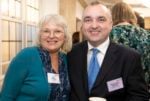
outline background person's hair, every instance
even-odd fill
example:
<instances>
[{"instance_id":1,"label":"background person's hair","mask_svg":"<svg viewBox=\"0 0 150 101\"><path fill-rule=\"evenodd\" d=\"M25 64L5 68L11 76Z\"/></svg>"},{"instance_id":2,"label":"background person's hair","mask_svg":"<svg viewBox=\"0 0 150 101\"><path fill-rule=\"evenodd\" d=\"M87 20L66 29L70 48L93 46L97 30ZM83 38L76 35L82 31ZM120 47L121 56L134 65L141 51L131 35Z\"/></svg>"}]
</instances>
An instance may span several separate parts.
<instances>
[{"instance_id":1,"label":"background person's hair","mask_svg":"<svg viewBox=\"0 0 150 101\"><path fill-rule=\"evenodd\" d=\"M127 4L123 2L118 2L120 3L116 3L112 8L112 14L113 24L116 25L119 23L123 22L127 22L131 24L136 25L137 23L137 19L135 14L133 10L130 5Z\"/></svg>"},{"instance_id":2,"label":"background person's hair","mask_svg":"<svg viewBox=\"0 0 150 101\"><path fill-rule=\"evenodd\" d=\"M39 22L38 30L37 35L37 39L36 37L35 43L37 46L41 46L40 40L41 32L40 32L42 28L45 24L50 23L55 24L63 28L64 29L64 33L66 38L64 43L61 48L61 51L67 53L65 52L69 52L71 50L72 44L71 40L71 36L68 32L67 23L65 19L60 15L47 15L43 17L42 17L40 21Z\"/></svg>"},{"instance_id":3,"label":"background person's hair","mask_svg":"<svg viewBox=\"0 0 150 101\"><path fill-rule=\"evenodd\" d=\"M144 18L142 16L141 17L139 13L135 11L135 13L137 20L137 25L143 28L144 28Z\"/></svg>"}]
</instances>

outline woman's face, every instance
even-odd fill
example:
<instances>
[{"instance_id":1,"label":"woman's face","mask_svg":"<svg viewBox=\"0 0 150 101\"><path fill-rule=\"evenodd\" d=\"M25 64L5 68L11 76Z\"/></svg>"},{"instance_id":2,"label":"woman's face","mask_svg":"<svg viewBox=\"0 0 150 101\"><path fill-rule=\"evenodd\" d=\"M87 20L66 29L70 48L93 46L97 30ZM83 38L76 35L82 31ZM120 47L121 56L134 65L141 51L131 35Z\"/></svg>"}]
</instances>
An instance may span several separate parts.
<instances>
[{"instance_id":1,"label":"woman's face","mask_svg":"<svg viewBox=\"0 0 150 101\"><path fill-rule=\"evenodd\" d=\"M53 52L58 52L64 43L65 41L65 33L63 28L62 27L52 23L47 23L43 25L40 31L40 43L42 47L46 49L50 52L55 53Z\"/></svg>"}]
</instances>

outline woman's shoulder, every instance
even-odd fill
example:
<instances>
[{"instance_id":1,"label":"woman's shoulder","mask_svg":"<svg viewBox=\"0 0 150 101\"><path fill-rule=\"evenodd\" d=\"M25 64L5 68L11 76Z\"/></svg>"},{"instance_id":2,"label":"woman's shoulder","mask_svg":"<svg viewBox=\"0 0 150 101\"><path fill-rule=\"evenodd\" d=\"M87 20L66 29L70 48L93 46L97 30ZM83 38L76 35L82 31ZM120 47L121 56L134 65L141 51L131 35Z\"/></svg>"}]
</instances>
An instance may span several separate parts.
<instances>
[{"instance_id":1,"label":"woman's shoulder","mask_svg":"<svg viewBox=\"0 0 150 101\"><path fill-rule=\"evenodd\" d=\"M133 25L117 25L119 26L115 26L113 27L110 35L113 36L117 35L118 36L130 37L128 36L133 37L134 36L142 38L142 37L145 38L148 36L148 31L147 31L144 29L140 27Z\"/></svg>"},{"instance_id":2,"label":"woman's shoulder","mask_svg":"<svg viewBox=\"0 0 150 101\"><path fill-rule=\"evenodd\" d=\"M22 49L20 52L25 53L35 53L33 52L37 51L37 47L35 46L31 46L33 47L27 47Z\"/></svg>"},{"instance_id":3,"label":"woman's shoulder","mask_svg":"<svg viewBox=\"0 0 150 101\"><path fill-rule=\"evenodd\" d=\"M37 55L38 52L37 47L33 46L34 47L27 47L21 50L16 56L17 57L27 57L35 55Z\"/></svg>"},{"instance_id":4,"label":"woman's shoulder","mask_svg":"<svg viewBox=\"0 0 150 101\"><path fill-rule=\"evenodd\" d=\"M117 25L113 27L112 30L115 31L124 31L137 32L150 33L148 31L138 26L132 25Z\"/></svg>"},{"instance_id":5,"label":"woman's shoulder","mask_svg":"<svg viewBox=\"0 0 150 101\"><path fill-rule=\"evenodd\" d=\"M35 46L31 46L33 47L27 47L22 49L21 51L24 52L32 52L37 51L37 47Z\"/></svg>"},{"instance_id":6,"label":"woman's shoulder","mask_svg":"<svg viewBox=\"0 0 150 101\"><path fill-rule=\"evenodd\" d=\"M115 25L117 26L113 26L112 30L117 31L125 31L126 29L126 31L130 30L131 31L132 29L132 32L135 28L136 30L136 27L132 25Z\"/></svg>"}]
</instances>

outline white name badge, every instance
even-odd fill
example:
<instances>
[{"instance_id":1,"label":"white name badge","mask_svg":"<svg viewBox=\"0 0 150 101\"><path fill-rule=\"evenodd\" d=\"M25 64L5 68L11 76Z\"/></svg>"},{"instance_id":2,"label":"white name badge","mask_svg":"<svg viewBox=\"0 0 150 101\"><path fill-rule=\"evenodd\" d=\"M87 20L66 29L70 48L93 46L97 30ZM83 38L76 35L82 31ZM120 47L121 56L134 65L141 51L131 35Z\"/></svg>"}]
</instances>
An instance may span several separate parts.
<instances>
[{"instance_id":1,"label":"white name badge","mask_svg":"<svg viewBox=\"0 0 150 101\"><path fill-rule=\"evenodd\" d=\"M49 73L47 73L48 81L48 83L51 83L60 84L59 74Z\"/></svg>"},{"instance_id":2,"label":"white name badge","mask_svg":"<svg viewBox=\"0 0 150 101\"><path fill-rule=\"evenodd\" d=\"M124 87L123 82L121 77L116 79L115 79L107 82L108 91L111 92L117 90L118 90Z\"/></svg>"}]
</instances>

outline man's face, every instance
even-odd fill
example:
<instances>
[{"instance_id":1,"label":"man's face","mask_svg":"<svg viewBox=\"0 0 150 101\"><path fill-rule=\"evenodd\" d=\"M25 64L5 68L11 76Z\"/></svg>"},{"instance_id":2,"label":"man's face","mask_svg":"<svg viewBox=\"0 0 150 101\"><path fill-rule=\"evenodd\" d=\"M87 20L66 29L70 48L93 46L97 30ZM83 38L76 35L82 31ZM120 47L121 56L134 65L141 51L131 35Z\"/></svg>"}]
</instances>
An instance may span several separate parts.
<instances>
[{"instance_id":1,"label":"man's face","mask_svg":"<svg viewBox=\"0 0 150 101\"><path fill-rule=\"evenodd\" d=\"M83 34L88 41L94 46L97 46L104 42L109 36L109 34L112 28L112 20L109 10L105 7L99 4L100 5L96 5L88 6L85 10L83 14L83 18L82 27Z\"/></svg>"}]
</instances>

